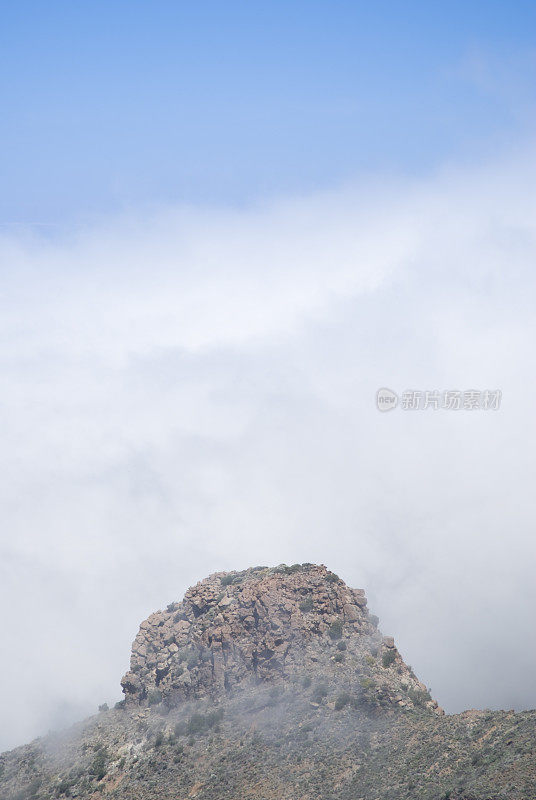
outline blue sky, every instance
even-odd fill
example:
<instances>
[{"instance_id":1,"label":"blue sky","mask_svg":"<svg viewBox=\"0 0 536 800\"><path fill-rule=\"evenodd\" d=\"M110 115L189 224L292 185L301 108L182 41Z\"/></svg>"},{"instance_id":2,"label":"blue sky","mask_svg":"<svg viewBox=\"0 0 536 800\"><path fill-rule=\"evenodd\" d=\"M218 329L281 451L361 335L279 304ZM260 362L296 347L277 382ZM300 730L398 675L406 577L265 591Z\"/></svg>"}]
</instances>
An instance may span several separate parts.
<instances>
[{"instance_id":1,"label":"blue sky","mask_svg":"<svg viewBox=\"0 0 536 800\"><path fill-rule=\"evenodd\" d=\"M268 196L305 193L354 181L364 174L420 175L448 162L472 162L527 141L535 127L529 94L534 84L534 39L536 7L532 2L369 3L357 2L142 2L42 2L3 3L0 38L1 150L0 223L70 224L126 208L173 203L243 204Z\"/></svg>"}]
</instances>

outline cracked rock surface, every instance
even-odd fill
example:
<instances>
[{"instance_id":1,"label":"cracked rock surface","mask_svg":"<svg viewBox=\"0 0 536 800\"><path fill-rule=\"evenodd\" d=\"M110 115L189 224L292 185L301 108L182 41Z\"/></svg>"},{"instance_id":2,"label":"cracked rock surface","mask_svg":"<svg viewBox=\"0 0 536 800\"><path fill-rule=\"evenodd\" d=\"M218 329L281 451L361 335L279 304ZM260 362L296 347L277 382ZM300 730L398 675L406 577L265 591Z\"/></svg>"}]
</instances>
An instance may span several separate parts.
<instances>
[{"instance_id":1,"label":"cracked rock surface","mask_svg":"<svg viewBox=\"0 0 536 800\"><path fill-rule=\"evenodd\" d=\"M121 680L127 701L141 703L157 691L171 705L187 699L215 696L246 681L279 682L301 671L320 673L326 670L346 679L349 689L354 685L362 692L372 687L363 685L362 665L380 681L374 686L382 705L413 706L412 693L431 710L442 712L399 655L392 637L383 637L377 627L377 619L369 613L364 590L351 588L322 565L304 564L271 568L258 567L235 573L215 573L188 590L182 602L170 604L166 610L153 613L141 625L132 647L130 670Z\"/></svg>"}]
</instances>

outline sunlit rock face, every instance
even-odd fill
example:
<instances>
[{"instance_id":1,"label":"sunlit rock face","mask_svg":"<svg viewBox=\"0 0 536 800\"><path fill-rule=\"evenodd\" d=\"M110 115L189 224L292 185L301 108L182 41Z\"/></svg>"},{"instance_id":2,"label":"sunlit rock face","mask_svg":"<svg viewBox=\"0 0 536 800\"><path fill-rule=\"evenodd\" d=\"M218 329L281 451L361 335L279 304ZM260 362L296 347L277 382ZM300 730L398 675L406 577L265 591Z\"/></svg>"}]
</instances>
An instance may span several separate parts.
<instances>
[{"instance_id":1,"label":"sunlit rock face","mask_svg":"<svg viewBox=\"0 0 536 800\"><path fill-rule=\"evenodd\" d=\"M121 680L127 701L142 704L163 700L169 707L188 699L219 696L232 691L245 682L282 682L290 678L304 680L335 678L364 703L386 709L407 708L417 703L439 713L440 709L401 658L391 637L383 637L377 627L377 619L369 613L364 590L350 588L323 565L304 564L271 568L259 567L236 573L215 573L188 590L182 602L170 604L165 611L157 611L142 623L133 645L129 672Z\"/></svg>"}]
</instances>

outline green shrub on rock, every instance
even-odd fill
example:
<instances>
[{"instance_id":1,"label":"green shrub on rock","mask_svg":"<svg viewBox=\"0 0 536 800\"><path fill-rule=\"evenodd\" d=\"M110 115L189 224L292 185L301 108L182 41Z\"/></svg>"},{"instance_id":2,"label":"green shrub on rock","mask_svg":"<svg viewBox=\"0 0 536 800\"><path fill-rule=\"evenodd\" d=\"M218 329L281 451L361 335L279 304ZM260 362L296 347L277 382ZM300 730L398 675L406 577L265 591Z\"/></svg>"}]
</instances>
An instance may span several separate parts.
<instances>
[{"instance_id":1,"label":"green shrub on rock","mask_svg":"<svg viewBox=\"0 0 536 800\"><path fill-rule=\"evenodd\" d=\"M216 726L223 719L223 709L218 709L205 714L195 713L189 718L186 731L189 735L204 733L208 730Z\"/></svg>"},{"instance_id":2,"label":"green shrub on rock","mask_svg":"<svg viewBox=\"0 0 536 800\"><path fill-rule=\"evenodd\" d=\"M341 620L335 620L330 626L328 630L328 635L329 633L330 638L334 640L342 638L342 634L343 626Z\"/></svg>"},{"instance_id":3,"label":"green shrub on rock","mask_svg":"<svg viewBox=\"0 0 536 800\"><path fill-rule=\"evenodd\" d=\"M66 797L71 797L71 785L69 781L64 779L60 783L57 788L56 794L58 796L62 795Z\"/></svg>"},{"instance_id":4,"label":"green shrub on rock","mask_svg":"<svg viewBox=\"0 0 536 800\"><path fill-rule=\"evenodd\" d=\"M149 691L147 699L150 706L159 704L162 700L162 696L161 692L157 689L153 689Z\"/></svg>"},{"instance_id":5,"label":"green shrub on rock","mask_svg":"<svg viewBox=\"0 0 536 800\"><path fill-rule=\"evenodd\" d=\"M97 781L101 781L106 776L109 758L108 749L102 745L96 749L96 753L89 772L95 777Z\"/></svg>"},{"instance_id":6,"label":"green shrub on rock","mask_svg":"<svg viewBox=\"0 0 536 800\"><path fill-rule=\"evenodd\" d=\"M344 653L338 651L334 657L334 661L337 663L340 663L344 661Z\"/></svg>"},{"instance_id":7,"label":"green shrub on rock","mask_svg":"<svg viewBox=\"0 0 536 800\"><path fill-rule=\"evenodd\" d=\"M393 664L396 659L396 654L394 650L388 650L382 654L382 664L384 668L387 668Z\"/></svg>"},{"instance_id":8,"label":"green shrub on rock","mask_svg":"<svg viewBox=\"0 0 536 800\"><path fill-rule=\"evenodd\" d=\"M334 707L336 711L342 710L352 699L350 694L346 692L339 694L336 699Z\"/></svg>"},{"instance_id":9,"label":"green shrub on rock","mask_svg":"<svg viewBox=\"0 0 536 800\"><path fill-rule=\"evenodd\" d=\"M327 696L328 692L328 687L324 684L318 684L315 688L312 696L313 702L321 703L323 699Z\"/></svg>"},{"instance_id":10,"label":"green shrub on rock","mask_svg":"<svg viewBox=\"0 0 536 800\"><path fill-rule=\"evenodd\" d=\"M408 695L411 700L415 706L423 707L428 702L432 699L429 692L418 688L410 688L408 691Z\"/></svg>"}]
</instances>

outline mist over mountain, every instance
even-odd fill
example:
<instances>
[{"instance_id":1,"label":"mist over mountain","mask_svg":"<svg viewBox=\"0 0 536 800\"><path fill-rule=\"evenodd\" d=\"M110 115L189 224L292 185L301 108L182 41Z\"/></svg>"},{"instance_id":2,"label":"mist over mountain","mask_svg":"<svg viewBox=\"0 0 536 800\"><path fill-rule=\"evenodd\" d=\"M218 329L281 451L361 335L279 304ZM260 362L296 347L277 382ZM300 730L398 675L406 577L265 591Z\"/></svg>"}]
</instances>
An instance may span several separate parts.
<instances>
[{"instance_id":1,"label":"mist over mountain","mask_svg":"<svg viewBox=\"0 0 536 800\"><path fill-rule=\"evenodd\" d=\"M535 800L536 609L536 435L534 350L536 309L536 3L532 0L425 3L421 0L240 2L29 1L3 4L0 31L0 579L0 800Z\"/></svg>"},{"instance_id":2,"label":"mist over mountain","mask_svg":"<svg viewBox=\"0 0 536 800\"><path fill-rule=\"evenodd\" d=\"M326 567L307 563L215 573L188 590L181 602L173 602L142 622L132 647L130 668L121 681L125 698L110 710L104 703L97 715L62 732L54 733L0 756L0 800L47 800L51 798L219 799L250 798L360 800L448 800L529 800L536 797L536 767L534 756L536 712L472 711L447 716L401 655L393 638L381 632L362 589L352 589Z\"/></svg>"},{"instance_id":3,"label":"mist over mountain","mask_svg":"<svg viewBox=\"0 0 536 800\"><path fill-rule=\"evenodd\" d=\"M136 210L61 235L0 234L0 261L5 264L0 295L1 434L2 439L0 585L4 647L13 657L0 662L0 681L13 688L4 702L0 749L10 748L90 714L97 698L120 699L117 676L125 671L126 655L139 621L212 571L246 568L249 564L306 561L327 563L351 586L364 586L385 627L403 643L403 653L449 713L469 707L536 708L534 607L536 603L533 481L536 377L530 367L535 337L536 160L531 149L478 165L447 167L422 179L371 180L244 208L160 208L149 214ZM375 392L384 384L392 389L502 389L500 411L376 411Z\"/></svg>"}]
</instances>

